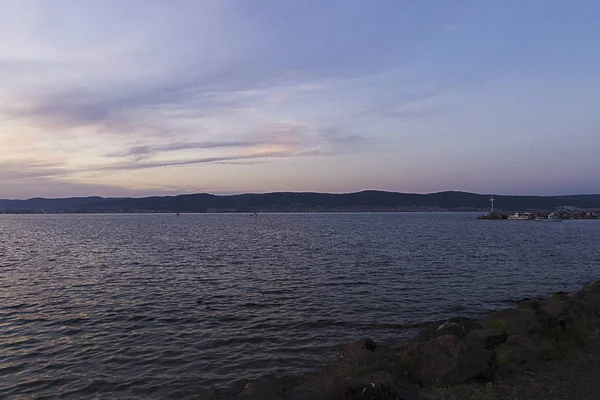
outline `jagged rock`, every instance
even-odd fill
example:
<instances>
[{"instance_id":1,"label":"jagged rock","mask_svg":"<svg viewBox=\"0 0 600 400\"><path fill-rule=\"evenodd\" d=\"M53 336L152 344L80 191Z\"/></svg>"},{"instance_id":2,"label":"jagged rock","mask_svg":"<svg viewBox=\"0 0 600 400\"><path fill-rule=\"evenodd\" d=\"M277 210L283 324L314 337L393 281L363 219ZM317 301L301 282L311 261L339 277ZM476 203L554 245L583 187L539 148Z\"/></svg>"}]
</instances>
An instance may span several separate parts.
<instances>
[{"instance_id":1,"label":"jagged rock","mask_svg":"<svg viewBox=\"0 0 600 400\"><path fill-rule=\"evenodd\" d=\"M513 369L508 365L498 365L494 371L494 378L497 380L503 380L508 378L513 373Z\"/></svg>"},{"instance_id":2,"label":"jagged rock","mask_svg":"<svg viewBox=\"0 0 600 400\"><path fill-rule=\"evenodd\" d=\"M519 346L512 349L509 354L509 361L515 364L523 365L524 364L533 364L540 360L539 353L532 349L528 347L523 347Z\"/></svg>"},{"instance_id":3,"label":"jagged rock","mask_svg":"<svg viewBox=\"0 0 600 400\"><path fill-rule=\"evenodd\" d=\"M530 301L533 299L527 297L525 298L524 298L520 300L517 301L517 303L520 303Z\"/></svg>"},{"instance_id":4,"label":"jagged rock","mask_svg":"<svg viewBox=\"0 0 600 400\"><path fill-rule=\"evenodd\" d=\"M523 309L540 310L541 308L540 304L538 300L534 300L531 299L519 302L518 307L519 309Z\"/></svg>"},{"instance_id":5,"label":"jagged rock","mask_svg":"<svg viewBox=\"0 0 600 400\"><path fill-rule=\"evenodd\" d=\"M506 331L507 335L513 335L535 333L541 332L545 329L554 325L558 325L558 320L549 314L543 311L521 310L512 317L508 319Z\"/></svg>"},{"instance_id":6,"label":"jagged rock","mask_svg":"<svg viewBox=\"0 0 600 400\"><path fill-rule=\"evenodd\" d=\"M242 380L235 382L229 387L220 389L213 387L202 392L200 394L197 398L197 400L227 400L235 398L244 388L250 381L248 380Z\"/></svg>"},{"instance_id":7,"label":"jagged rock","mask_svg":"<svg viewBox=\"0 0 600 400\"><path fill-rule=\"evenodd\" d=\"M531 334L527 335L521 334L510 336L507 340L505 349L507 352L505 358L510 364L522 365L526 364L529 366L535 365L541 358L542 351L552 348L548 338L543 335Z\"/></svg>"},{"instance_id":8,"label":"jagged rock","mask_svg":"<svg viewBox=\"0 0 600 400\"><path fill-rule=\"evenodd\" d=\"M397 352L402 352L416 341L411 339L409 340L402 340L397 342L390 346L390 349L394 352L399 353Z\"/></svg>"},{"instance_id":9,"label":"jagged rock","mask_svg":"<svg viewBox=\"0 0 600 400\"><path fill-rule=\"evenodd\" d=\"M509 336L522 334L526 334L531 332L539 325L533 311L528 310L526 311L522 311L508 320L507 323L507 333Z\"/></svg>"},{"instance_id":10,"label":"jagged rock","mask_svg":"<svg viewBox=\"0 0 600 400\"><path fill-rule=\"evenodd\" d=\"M485 326L476 320L462 317L457 317L449 320L438 326L432 326L425 329L417 335L417 341L427 341L441 336L452 335L459 337L460 339L464 339L468 333L476 329L485 329Z\"/></svg>"},{"instance_id":11,"label":"jagged rock","mask_svg":"<svg viewBox=\"0 0 600 400\"><path fill-rule=\"evenodd\" d=\"M347 346L345 350L348 351L369 351L374 352L377 348L377 344L372 340L367 338L363 338L356 341Z\"/></svg>"},{"instance_id":12,"label":"jagged rock","mask_svg":"<svg viewBox=\"0 0 600 400\"><path fill-rule=\"evenodd\" d=\"M271 376L266 376L257 379L246 384L243 390L239 394L238 396L253 396L262 399L269 400L273 399L273 400L282 398L283 394L283 386L281 381Z\"/></svg>"},{"instance_id":13,"label":"jagged rock","mask_svg":"<svg viewBox=\"0 0 600 400\"><path fill-rule=\"evenodd\" d=\"M492 356L491 352L483 348L471 348L456 335L446 335L437 337L429 341L416 343L408 348L403 355L403 362L408 370L419 380L425 383L432 383L446 385L463 382L482 374L487 371Z\"/></svg>"},{"instance_id":14,"label":"jagged rock","mask_svg":"<svg viewBox=\"0 0 600 400\"><path fill-rule=\"evenodd\" d=\"M513 335L509 337L506 342L509 346L518 347L526 347L535 351L538 352L542 351L544 348L548 346L548 340L544 336L538 335L528 335L521 334L517 335Z\"/></svg>"},{"instance_id":15,"label":"jagged rock","mask_svg":"<svg viewBox=\"0 0 600 400\"><path fill-rule=\"evenodd\" d=\"M298 387L301 383L302 379L298 376L285 376L278 379L278 380L281 385L283 391L286 392L292 391L295 387Z\"/></svg>"},{"instance_id":16,"label":"jagged rock","mask_svg":"<svg viewBox=\"0 0 600 400\"><path fill-rule=\"evenodd\" d=\"M583 291L586 292L600 292L600 281L597 281L597 282L587 285L585 285Z\"/></svg>"},{"instance_id":17,"label":"jagged rock","mask_svg":"<svg viewBox=\"0 0 600 400\"><path fill-rule=\"evenodd\" d=\"M421 398L416 389L409 383L400 381L390 374L385 372L379 372L357 379L353 379L345 382L345 387L343 391L343 398L349 400L420 400Z\"/></svg>"},{"instance_id":18,"label":"jagged rock","mask_svg":"<svg viewBox=\"0 0 600 400\"><path fill-rule=\"evenodd\" d=\"M323 393L317 391L311 388L304 386L297 386L288 394L285 397L286 400L326 400L330 398Z\"/></svg>"},{"instance_id":19,"label":"jagged rock","mask_svg":"<svg viewBox=\"0 0 600 400\"><path fill-rule=\"evenodd\" d=\"M470 332L466 337L466 342L469 346L474 347L491 348L506 341L507 335L500 331L496 329L478 329Z\"/></svg>"},{"instance_id":20,"label":"jagged rock","mask_svg":"<svg viewBox=\"0 0 600 400\"><path fill-rule=\"evenodd\" d=\"M199 400L212 400L223 399L227 397L221 397L218 390L214 387L205 390L199 394L196 399Z\"/></svg>"},{"instance_id":21,"label":"jagged rock","mask_svg":"<svg viewBox=\"0 0 600 400\"><path fill-rule=\"evenodd\" d=\"M590 302L577 300L573 300L566 303L562 314L568 317L580 317L578 316L595 317L600 316L600 302L596 304Z\"/></svg>"},{"instance_id":22,"label":"jagged rock","mask_svg":"<svg viewBox=\"0 0 600 400\"><path fill-rule=\"evenodd\" d=\"M360 339L345 347L342 353L342 357L352 359L362 364L370 364L375 362L386 355L386 348L377 344L370 339Z\"/></svg>"},{"instance_id":23,"label":"jagged rock","mask_svg":"<svg viewBox=\"0 0 600 400\"><path fill-rule=\"evenodd\" d=\"M546 312L548 314L553 317L557 317L563 312L564 308L565 307L564 302L557 298L553 298L542 307L542 311Z\"/></svg>"}]
</instances>

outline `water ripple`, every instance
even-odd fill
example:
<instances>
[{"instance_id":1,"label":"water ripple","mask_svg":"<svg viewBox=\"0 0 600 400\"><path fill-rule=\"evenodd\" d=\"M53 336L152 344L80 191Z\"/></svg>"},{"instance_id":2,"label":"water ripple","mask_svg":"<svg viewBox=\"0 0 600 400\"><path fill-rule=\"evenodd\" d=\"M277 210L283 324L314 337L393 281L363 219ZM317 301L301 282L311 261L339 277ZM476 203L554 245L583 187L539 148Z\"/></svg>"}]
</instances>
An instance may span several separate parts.
<instances>
[{"instance_id":1,"label":"water ripple","mask_svg":"<svg viewBox=\"0 0 600 400\"><path fill-rule=\"evenodd\" d=\"M338 350L341 344L366 335L384 343L412 333L427 323L458 315L479 315L489 310L506 306L508 300L547 294L556 290L573 290L600 275L600 253L593 252L600 229L598 221L565 221L560 224L547 224L476 221L473 214L278 214L249 218L243 215L112 215L0 216L0 398L60 398L73 399L94 397L149 398L192 398L203 388L269 373L283 375L313 368L321 357Z\"/></svg>"}]
</instances>

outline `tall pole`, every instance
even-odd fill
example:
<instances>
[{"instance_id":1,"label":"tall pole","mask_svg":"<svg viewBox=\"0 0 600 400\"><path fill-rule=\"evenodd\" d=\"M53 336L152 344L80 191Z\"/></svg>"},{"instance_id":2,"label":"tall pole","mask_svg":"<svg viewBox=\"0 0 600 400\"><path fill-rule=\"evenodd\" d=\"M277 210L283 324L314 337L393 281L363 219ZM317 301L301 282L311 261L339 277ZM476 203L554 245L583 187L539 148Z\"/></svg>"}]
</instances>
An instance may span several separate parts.
<instances>
[{"instance_id":1,"label":"tall pole","mask_svg":"<svg viewBox=\"0 0 600 400\"><path fill-rule=\"evenodd\" d=\"M491 208L490 215L494 213L494 204L495 198L494 200L493 194L490 198Z\"/></svg>"}]
</instances>

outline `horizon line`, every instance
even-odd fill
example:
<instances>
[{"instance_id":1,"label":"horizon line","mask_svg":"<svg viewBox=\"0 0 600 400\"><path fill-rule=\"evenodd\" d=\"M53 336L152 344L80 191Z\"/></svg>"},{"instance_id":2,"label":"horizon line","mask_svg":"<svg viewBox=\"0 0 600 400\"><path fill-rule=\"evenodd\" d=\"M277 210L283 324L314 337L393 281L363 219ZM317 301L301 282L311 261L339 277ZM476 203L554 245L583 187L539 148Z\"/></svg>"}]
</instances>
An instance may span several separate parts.
<instances>
[{"instance_id":1,"label":"horizon line","mask_svg":"<svg viewBox=\"0 0 600 400\"><path fill-rule=\"evenodd\" d=\"M350 192L329 192L307 191L281 191L259 192L223 192L219 193L201 192L170 194L138 196L99 196L95 195L83 196L49 197L38 196L26 198L0 198L0 201L15 201L48 200L79 199L91 198L112 199L142 199L156 197L167 198L171 198L183 196L206 195L221 197L249 195L291 194L308 194L331 195L349 195L370 192L397 194L406 195L430 195L448 193L459 193L484 196L521 197L558 197L581 196L593 196L600 195L600 193L580 193L548 195L530 194L508 194L486 193L480 193L457 190L447 190L425 193L392 191L388 190L372 189L366 189Z\"/></svg>"}]
</instances>

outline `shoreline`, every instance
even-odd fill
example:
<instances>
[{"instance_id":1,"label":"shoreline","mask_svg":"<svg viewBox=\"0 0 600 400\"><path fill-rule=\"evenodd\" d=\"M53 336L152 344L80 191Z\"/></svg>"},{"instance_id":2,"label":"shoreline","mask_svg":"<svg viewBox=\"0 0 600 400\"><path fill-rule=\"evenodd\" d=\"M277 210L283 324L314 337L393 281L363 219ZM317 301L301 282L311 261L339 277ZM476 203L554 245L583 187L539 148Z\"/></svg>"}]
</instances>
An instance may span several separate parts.
<instances>
[{"instance_id":1,"label":"shoreline","mask_svg":"<svg viewBox=\"0 0 600 400\"><path fill-rule=\"evenodd\" d=\"M538 384L550 370L566 376L574 368L580 367L600 376L600 353L600 281L596 281L575 292L557 292L546 298L526 298L516 302L515 306L488 313L479 318L456 317L426 326L412 338L400 340L389 346L380 345L369 339L360 339L348 345L335 357L311 372L293 376L277 377L269 375L253 380L243 380L228 388L210 388L198 395L197 400L232 399L280 399L284 400L367 399L429 400L446 399L499 399L513 387L526 391L536 385L525 378L539 375ZM572 364L574 359L583 354L593 357L586 365ZM562 398L547 396L541 399ZM588 377L583 373L581 380Z\"/></svg>"},{"instance_id":2,"label":"shoreline","mask_svg":"<svg viewBox=\"0 0 600 400\"><path fill-rule=\"evenodd\" d=\"M575 212L571 211L572 212L559 212L560 218L562 220L600 220L600 213L593 211L579 211ZM492 214L484 214L477 217L478 220L510 220L509 217L511 213L494 213ZM535 217L536 218L540 217L546 219L553 212L541 211L537 211L533 212L530 212L531 218L518 220L521 221L535 221Z\"/></svg>"}]
</instances>

